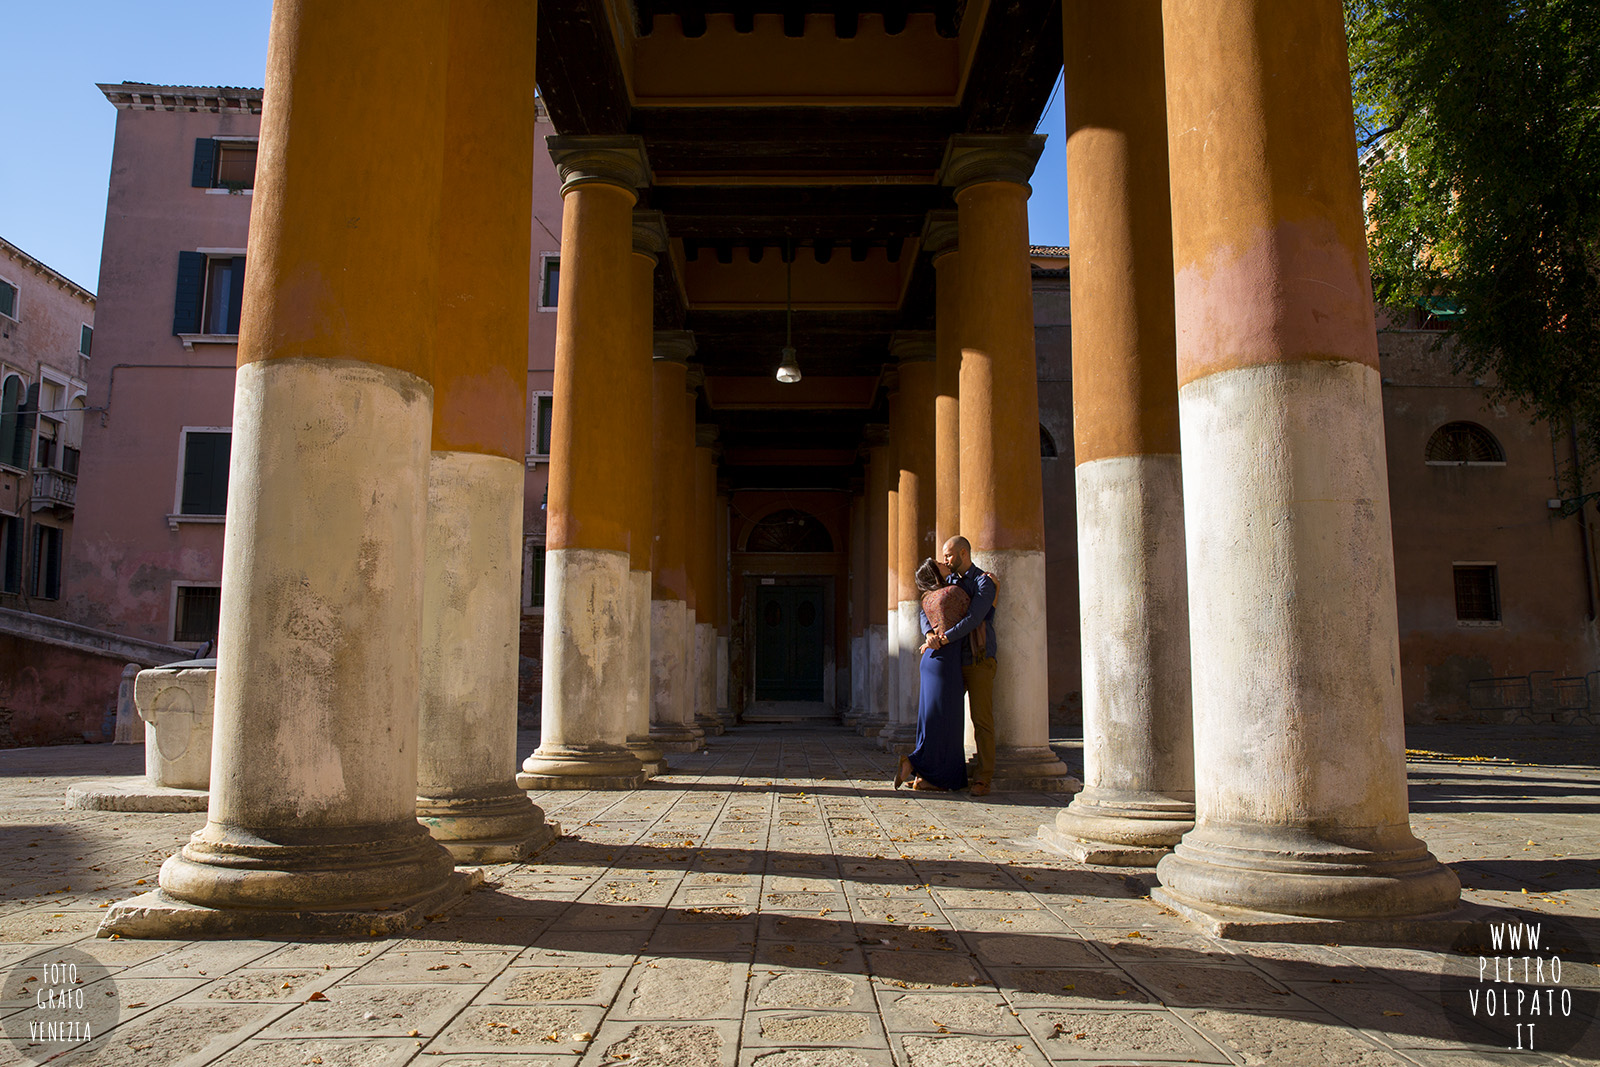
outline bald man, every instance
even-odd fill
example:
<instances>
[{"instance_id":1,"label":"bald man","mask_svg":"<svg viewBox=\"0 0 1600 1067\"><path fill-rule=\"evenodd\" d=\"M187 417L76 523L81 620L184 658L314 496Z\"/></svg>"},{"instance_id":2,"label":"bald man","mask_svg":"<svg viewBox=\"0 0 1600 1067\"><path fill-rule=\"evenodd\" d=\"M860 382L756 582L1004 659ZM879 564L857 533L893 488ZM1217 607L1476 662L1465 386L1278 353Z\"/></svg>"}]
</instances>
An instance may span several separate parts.
<instances>
[{"instance_id":1,"label":"bald man","mask_svg":"<svg viewBox=\"0 0 1600 1067\"><path fill-rule=\"evenodd\" d=\"M971 795L982 796L990 792L995 767L995 743L993 699L997 646L993 621L996 585L991 576L972 562L970 541L958 535L949 539L942 548L942 562L951 569L950 582L958 585L970 596L969 612L940 638L933 638L941 644L961 641L962 674L968 697L977 751L976 762L969 773Z\"/></svg>"}]
</instances>

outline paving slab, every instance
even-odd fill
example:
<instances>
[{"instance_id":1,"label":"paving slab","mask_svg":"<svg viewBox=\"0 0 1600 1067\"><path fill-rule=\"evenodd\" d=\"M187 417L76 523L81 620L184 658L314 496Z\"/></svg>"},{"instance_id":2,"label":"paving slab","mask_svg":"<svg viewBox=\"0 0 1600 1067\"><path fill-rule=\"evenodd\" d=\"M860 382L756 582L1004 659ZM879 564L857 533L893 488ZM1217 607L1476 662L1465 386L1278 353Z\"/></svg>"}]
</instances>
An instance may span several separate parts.
<instances>
[{"instance_id":1,"label":"paving slab","mask_svg":"<svg viewBox=\"0 0 1600 1067\"><path fill-rule=\"evenodd\" d=\"M0 972L40 953L70 947L94 957L109 975L85 989L119 1000L119 1021L89 1063L210 1066L481 1067L1045 1067L1052 1064L1208 1063L1412 1067L1600 1063L1600 1023L1575 1049L1514 1052L1447 1019L1437 987L1445 958L1433 949L1387 945L1224 942L1150 899L1155 873L1084 866L1037 842L1069 797L1042 793L987 798L890 791L894 762L845 731L816 726L736 727L637 791L546 791L535 798L567 834L530 862L490 866L482 886L394 938L282 936L237 940L95 939L95 925L112 906L153 888L158 867L203 822L203 814L89 811L62 807L66 789L133 772L126 753L109 746L0 751L0 855ZM1600 944L1600 754L1586 739L1558 731L1431 727L1412 732L1413 827L1462 876L1466 900L1530 917L1556 916ZM1581 991L1600 986L1600 969L1571 968L1566 984ZM0 1028L24 1011L23 995L0 1008ZM1080 750L1065 744L1057 749L1077 773ZM17 1060L9 1044L0 1042L0 1066Z\"/></svg>"}]
</instances>

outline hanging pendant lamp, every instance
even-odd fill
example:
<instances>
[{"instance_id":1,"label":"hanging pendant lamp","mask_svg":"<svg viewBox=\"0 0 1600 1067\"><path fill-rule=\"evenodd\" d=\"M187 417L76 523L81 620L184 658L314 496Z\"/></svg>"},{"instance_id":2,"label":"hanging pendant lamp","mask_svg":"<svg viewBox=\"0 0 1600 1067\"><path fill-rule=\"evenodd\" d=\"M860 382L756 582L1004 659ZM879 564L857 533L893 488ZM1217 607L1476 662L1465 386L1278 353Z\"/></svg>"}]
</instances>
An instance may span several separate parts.
<instances>
[{"instance_id":1,"label":"hanging pendant lamp","mask_svg":"<svg viewBox=\"0 0 1600 1067\"><path fill-rule=\"evenodd\" d=\"M799 382L803 377L797 361L796 351L792 344L792 271L793 255L792 248L786 248L786 335L785 344L781 352L781 361L776 373L777 382L791 384Z\"/></svg>"}]
</instances>

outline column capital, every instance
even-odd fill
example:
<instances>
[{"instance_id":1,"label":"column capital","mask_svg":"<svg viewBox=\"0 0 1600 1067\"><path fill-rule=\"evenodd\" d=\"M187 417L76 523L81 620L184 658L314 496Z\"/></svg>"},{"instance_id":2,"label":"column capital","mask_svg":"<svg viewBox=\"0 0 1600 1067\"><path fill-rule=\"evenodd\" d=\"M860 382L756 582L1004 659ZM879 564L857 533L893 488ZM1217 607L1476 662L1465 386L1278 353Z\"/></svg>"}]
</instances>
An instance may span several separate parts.
<instances>
[{"instance_id":1,"label":"column capital","mask_svg":"<svg viewBox=\"0 0 1600 1067\"><path fill-rule=\"evenodd\" d=\"M1045 140L1043 135L986 134L982 135L959 135L950 137L938 177L940 184L949 187L958 194L967 187L978 183L1000 181L1026 186L1043 151Z\"/></svg>"},{"instance_id":2,"label":"column capital","mask_svg":"<svg viewBox=\"0 0 1600 1067\"><path fill-rule=\"evenodd\" d=\"M687 364L696 351L696 344L693 332L684 330L656 330L653 335L653 359Z\"/></svg>"},{"instance_id":3,"label":"column capital","mask_svg":"<svg viewBox=\"0 0 1600 1067\"><path fill-rule=\"evenodd\" d=\"M686 380L686 392L690 394L696 393L705 381L706 376L703 364L689 363L687 367Z\"/></svg>"},{"instance_id":4,"label":"column capital","mask_svg":"<svg viewBox=\"0 0 1600 1067\"><path fill-rule=\"evenodd\" d=\"M696 447L712 448L717 444L720 432L719 428L716 424L706 423L696 423L695 428L695 441Z\"/></svg>"},{"instance_id":5,"label":"column capital","mask_svg":"<svg viewBox=\"0 0 1600 1067\"><path fill-rule=\"evenodd\" d=\"M547 138L547 145L561 180L561 191L563 195L578 185L596 182L615 185L633 191L649 186L651 175L642 137L635 135L552 135Z\"/></svg>"},{"instance_id":6,"label":"column capital","mask_svg":"<svg viewBox=\"0 0 1600 1067\"><path fill-rule=\"evenodd\" d=\"M868 449L888 446L890 439L889 427L886 423L866 424L863 430L862 442Z\"/></svg>"},{"instance_id":7,"label":"column capital","mask_svg":"<svg viewBox=\"0 0 1600 1067\"><path fill-rule=\"evenodd\" d=\"M922 249L936 260L946 254L958 251L958 216L956 211L950 210L928 211L921 240Z\"/></svg>"},{"instance_id":8,"label":"column capital","mask_svg":"<svg viewBox=\"0 0 1600 1067\"><path fill-rule=\"evenodd\" d=\"M890 355L901 365L918 362L932 361L936 358L935 335L934 331L918 330L901 330L892 334L889 347Z\"/></svg>"},{"instance_id":9,"label":"column capital","mask_svg":"<svg viewBox=\"0 0 1600 1067\"><path fill-rule=\"evenodd\" d=\"M891 395L897 393L899 388L899 372L895 366L886 365L880 376L880 384Z\"/></svg>"},{"instance_id":10,"label":"column capital","mask_svg":"<svg viewBox=\"0 0 1600 1067\"><path fill-rule=\"evenodd\" d=\"M633 210L633 250L635 254L646 255L658 261L667 249L669 240L664 218L664 213L658 210L637 209Z\"/></svg>"}]
</instances>

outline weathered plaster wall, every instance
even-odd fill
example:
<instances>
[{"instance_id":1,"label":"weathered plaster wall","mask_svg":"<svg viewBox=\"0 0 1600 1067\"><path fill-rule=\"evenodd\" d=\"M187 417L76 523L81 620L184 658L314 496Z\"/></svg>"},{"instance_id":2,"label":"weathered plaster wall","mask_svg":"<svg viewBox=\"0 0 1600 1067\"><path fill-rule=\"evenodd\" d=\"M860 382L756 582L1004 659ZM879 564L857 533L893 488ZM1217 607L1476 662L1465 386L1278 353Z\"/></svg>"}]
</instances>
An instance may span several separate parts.
<instances>
[{"instance_id":1,"label":"weathered plaster wall","mask_svg":"<svg viewBox=\"0 0 1600 1067\"><path fill-rule=\"evenodd\" d=\"M1600 668L1600 644L1590 609L1579 522L1548 507L1548 500L1562 496L1556 466L1570 454L1567 440L1513 406L1491 404L1470 378L1451 374L1449 352L1434 350L1438 332L1391 329L1379 333L1399 612L1404 704L1408 721L1501 720L1504 713L1473 711L1468 702L1469 681L1552 670L1558 676L1581 675ZM1504 466L1428 465L1425 448L1435 429L1454 420L1476 423L1494 435L1506 453ZM1502 619L1498 624L1457 621L1453 569L1457 562L1492 563L1498 566ZM1598 514L1589 507L1591 533Z\"/></svg>"},{"instance_id":2,"label":"weathered plaster wall","mask_svg":"<svg viewBox=\"0 0 1600 1067\"><path fill-rule=\"evenodd\" d=\"M103 732L108 709L114 712L123 663L108 657L39 642L0 633L0 748L84 741L95 742L112 740Z\"/></svg>"}]
</instances>

